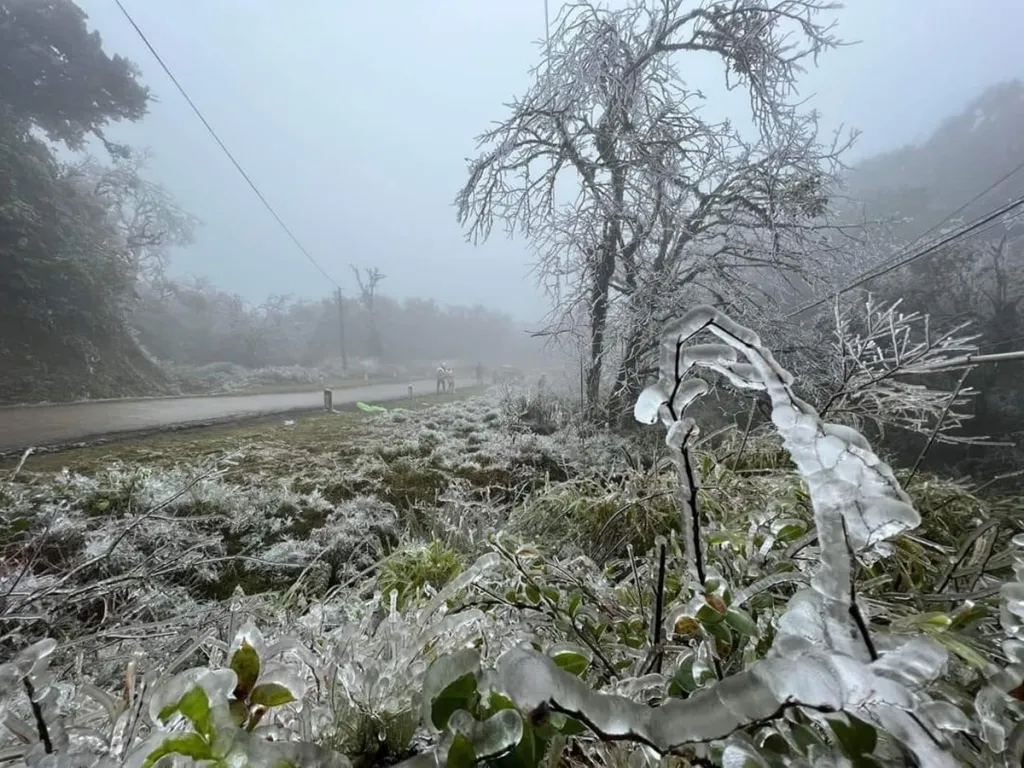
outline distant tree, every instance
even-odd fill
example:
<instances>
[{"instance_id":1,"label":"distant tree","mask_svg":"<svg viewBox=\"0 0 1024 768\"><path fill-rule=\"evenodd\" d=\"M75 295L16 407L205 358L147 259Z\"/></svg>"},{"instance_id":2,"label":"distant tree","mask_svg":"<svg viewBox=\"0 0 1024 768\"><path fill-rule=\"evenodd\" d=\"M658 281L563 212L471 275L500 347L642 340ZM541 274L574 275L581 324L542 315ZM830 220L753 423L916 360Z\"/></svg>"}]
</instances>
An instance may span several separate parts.
<instances>
[{"instance_id":1,"label":"distant tree","mask_svg":"<svg viewBox=\"0 0 1024 768\"><path fill-rule=\"evenodd\" d=\"M77 171L59 162L50 146L35 135L34 129L74 150L82 146L87 135L96 135L121 157L123 149L105 141L102 128L111 121L139 119L145 114L149 93L136 79L136 69L125 59L105 54L99 34L87 31L84 12L68 0L0 0L0 340L0 368L5 372L1 399L59 398L141 393L157 385L161 373L143 357L124 323L127 307L132 298L135 274L131 252L114 223L106 198Z\"/></svg>"},{"instance_id":2,"label":"distant tree","mask_svg":"<svg viewBox=\"0 0 1024 768\"><path fill-rule=\"evenodd\" d=\"M511 105L511 114L478 139L484 153L469 163L469 179L457 197L458 217L472 239L486 238L496 220L529 238L537 253L539 274L556 299L555 325L584 316L588 325L587 398L596 407L605 359L621 355L620 387L635 386L641 358L651 352L653 340L645 331L661 308L658 297L670 285L708 289L712 278L738 280L753 270L795 266L803 226L824 212L834 161L846 143L818 146L815 114L801 114L791 100L802 64L839 43L818 13L837 7L820 0L783 0L769 4L754 0L638 0L622 10L610 10L587 0L567 5L551 33L550 53L536 69L534 85ZM698 109L705 96L687 85L677 57L684 53L711 54L724 64L727 88L745 87L759 138L749 141L731 124L708 122ZM626 318L618 333L608 333L617 310Z\"/></svg>"},{"instance_id":3,"label":"distant tree","mask_svg":"<svg viewBox=\"0 0 1024 768\"><path fill-rule=\"evenodd\" d=\"M27 133L13 133L10 125L0 125L0 360L4 380L0 400L132 394L147 390L147 379L159 379L158 372L146 363L127 334L125 314L134 283L129 254L110 222L103 201L85 191L55 160L46 144Z\"/></svg>"},{"instance_id":4,"label":"distant tree","mask_svg":"<svg viewBox=\"0 0 1024 768\"><path fill-rule=\"evenodd\" d=\"M152 281L159 279L163 274L169 259L168 248L191 245L200 220L180 207L164 187L145 178L143 174L151 155L150 151L126 150L125 154L114 157L112 166L105 166L90 157L72 167L72 172L81 175L82 181L106 206L112 223L120 234L131 259L132 267L137 279Z\"/></svg>"},{"instance_id":5,"label":"distant tree","mask_svg":"<svg viewBox=\"0 0 1024 768\"><path fill-rule=\"evenodd\" d=\"M52 140L64 143L71 149L80 149L87 135L96 135L112 149L118 148L106 142L102 129L111 121L139 120L147 111L150 91L138 82L138 70L128 59L105 53L99 33L87 31L85 12L70 0L0 0L0 107L6 120L37 126Z\"/></svg>"},{"instance_id":6,"label":"distant tree","mask_svg":"<svg viewBox=\"0 0 1024 768\"><path fill-rule=\"evenodd\" d=\"M359 300L368 315L370 356L380 360L383 356L383 349L377 324L376 304L377 286L387 277L377 268L364 268L363 273L354 265L350 265L356 279L359 289Z\"/></svg>"},{"instance_id":7,"label":"distant tree","mask_svg":"<svg viewBox=\"0 0 1024 768\"><path fill-rule=\"evenodd\" d=\"M145 346L162 359L178 363L200 364L229 362L248 367L276 365L317 365L337 354L337 305L332 299L306 301L277 297L255 306L246 304L239 296L217 289L205 279L173 280L166 278L159 284L143 284L140 303L131 316ZM433 362L444 359L495 364L520 361L531 356L535 346L507 315L481 307L444 307L428 299L411 298L400 301L374 290L374 312L381 343L392 361L403 364ZM373 358L369 314L359 299L346 300L346 318L362 340L351 349L354 357Z\"/></svg>"}]
</instances>

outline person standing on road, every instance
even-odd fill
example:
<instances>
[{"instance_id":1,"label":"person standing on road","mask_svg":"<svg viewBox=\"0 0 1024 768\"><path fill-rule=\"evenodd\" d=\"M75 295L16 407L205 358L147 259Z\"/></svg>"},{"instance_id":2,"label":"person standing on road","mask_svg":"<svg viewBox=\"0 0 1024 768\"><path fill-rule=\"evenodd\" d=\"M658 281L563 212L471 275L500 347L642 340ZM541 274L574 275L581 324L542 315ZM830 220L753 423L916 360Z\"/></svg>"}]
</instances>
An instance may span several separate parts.
<instances>
[{"instance_id":1,"label":"person standing on road","mask_svg":"<svg viewBox=\"0 0 1024 768\"><path fill-rule=\"evenodd\" d=\"M437 370L437 381L436 394L442 393L446 390L447 378L447 368L446 364L442 362L442 363Z\"/></svg>"},{"instance_id":2,"label":"person standing on road","mask_svg":"<svg viewBox=\"0 0 1024 768\"><path fill-rule=\"evenodd\" d=\"M478 362L478 363L475 369L476 381L478 387L481 388L484 386L484 375L485 371L482 362Z\"/></svg>"}]
</instances>

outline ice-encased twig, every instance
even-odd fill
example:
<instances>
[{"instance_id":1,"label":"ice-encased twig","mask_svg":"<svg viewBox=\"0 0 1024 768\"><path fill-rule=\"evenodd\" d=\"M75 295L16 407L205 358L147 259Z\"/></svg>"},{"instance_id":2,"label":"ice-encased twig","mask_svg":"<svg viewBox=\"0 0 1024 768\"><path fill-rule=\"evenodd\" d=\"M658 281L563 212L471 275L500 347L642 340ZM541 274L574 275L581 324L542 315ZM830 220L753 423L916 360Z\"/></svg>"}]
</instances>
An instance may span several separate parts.
<instances>
[{"instance_id":1,"label":"ice-encased twig","mask_svg":"<svg viewBox=\"0 0 1024 768\"><path fill-rule=\"evenodd\" d=\"M775 641L765 658L685 700L675 700L654 709L620 696L597 693L542 655L525 647L511 649L499 658L496 675L502 689L526 712L548 707L581 720L604 738L634 740L666 753L688 744L721 740L746 727L778 717L789 707L802 707L811 714L844 711L868 721L903 743L926 766L956 766L925 705L932 705L921 689L938 675L946 659L945 650L920 637L872 662L863 640L853 632L850 551L862 556L881 550L884 540L919 524L919 517L889 468L872 451L863 436L850 428L822 423L814 409L793 394L793 379L761 344L757 335L709 307L699 307L671 325L662 342L660 380L639 397L635 410L637 420L650 425L660 420L668 429L667 442L676 449L686 406L706 391L706 384L688 383L683 377L694 365L720 372L742 387L766 390L771 400L773 422L809 489L820 546L819 562L809 588L796 593L781 619ZM725 345L704 345L688 356L683 345L705 328L719 338Z\"/></svg>"},{"instance_id":2,"label":"ice-encased twig","mask_svg":"<svg viewBox=\"0 0 1024 768\"><path fill-rule=\"evenodd\" d=\"M1002 646L1009 663L1004 668L992 667L988 672L988 683L976 694L974 706L982 738L994 753L1003 753L1007 765L1019 765L1024 755L1024 720L1021 716L1024 706L1010 695L1010 691L1019 691L1024 684L1024 534L1018 534L1012 540L1017 550L1013 555L1014 579L1004 584L1001 589L1000 623L1005 635Z\"/></svg>"}]
</instances>

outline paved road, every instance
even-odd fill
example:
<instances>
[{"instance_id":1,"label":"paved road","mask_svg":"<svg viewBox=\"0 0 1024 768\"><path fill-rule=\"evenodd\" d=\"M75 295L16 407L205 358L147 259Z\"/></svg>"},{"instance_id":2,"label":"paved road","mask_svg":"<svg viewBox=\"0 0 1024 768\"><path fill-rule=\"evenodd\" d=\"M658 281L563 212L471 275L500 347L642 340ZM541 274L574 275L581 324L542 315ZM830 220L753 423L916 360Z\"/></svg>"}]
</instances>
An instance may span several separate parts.
<instances>
[{"instance_id":1,"label":"paved road","mask_svg":"<svg viewBox=\"0 0 1024 768\"><path fill-rule=\"evenodd\" d=\"M30 446L38 448L80 442L113 434L157 430L173 426L249 418L268 414L315 410L323 408L323 391L318 390L304 393L291 393L145 399L139 400L85 402L62 404L0 407L0 452L20 451ZM334 407L361 401L375 403L407 397L409 382L398 384L380 384L333 390ZM411 382L415 395L434 394L437 382L431 379ZM471 379L458 381L458 387L470 388L475 382Z\"/></svg>"}]
</instances>

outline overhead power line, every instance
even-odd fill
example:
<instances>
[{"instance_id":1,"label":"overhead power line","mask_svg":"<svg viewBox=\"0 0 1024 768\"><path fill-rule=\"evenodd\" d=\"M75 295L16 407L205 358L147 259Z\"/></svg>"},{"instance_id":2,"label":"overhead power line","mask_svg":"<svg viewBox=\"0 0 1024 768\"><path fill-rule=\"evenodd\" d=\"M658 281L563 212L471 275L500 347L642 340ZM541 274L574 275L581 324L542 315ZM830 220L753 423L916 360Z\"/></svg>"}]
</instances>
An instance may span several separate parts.
<instances>
[{"instance_id":1,"label":"overhead power line","mask_svg":"<svg viewBox=\"0 0 1024 768\"><path fill-rule=\"evenodd\" d=\"M196 105L120 0L114 0L121 12L140 38L154 58L183 97L217 144L280 227L305 257L331 284L340 289L338 284L310 253L283 220L227 147Z\"/></svg>"},{"instance_id":2,"label":"overhead power line","mask_svg":"<svg viewBox=\"0 0 1024 768\"><path fill-rule=\"evenodd\" d=\"M919 235L910 243L900 250L894 257L883 263L883 271L876 273L874 269L866 271L856 278L855 282L832 293L829 298L834 298L882 274L886 274L890 265L902 266L907 262L900 261L923 240L943 225L956 217L970 206L985 196L1024 169L1024 159L1019 164L999 178L948 215L938 221ZM819 306L829 299L822 299L790 313L787 317L794 317L808 310Z\"/></svg>"},{"instance_id":3,"label":"overhead power line","mask_svg":"<svg viewBox=\"0 0 1024 768\"><path fill-rule=\"evenodd\" d=\"M887 263L895 262L914 249L919 243L946 223L958 216L969 207L1003 184L1013 176L1024 170L1024 159L1019 164L959 207L923 232L891 259Z\"/></svg>"},{"instance_id":4,"label":"overhead power line","mask_svg":"<svg viewBox=\"0 0 1024 768\"><path fill-rule=\"evenodd\" d=\"M1024 205L1024 197L1020 197L996 210L974 221L919 251L890 264L879 270L865 273L832 294L809 304L788 314L787 317L794 317L819 306L831 300L836 296L843 294L872 280L935 253L950 244L984 227L1000 217L1013 210Z\"/></svg>"}]
</instances>

